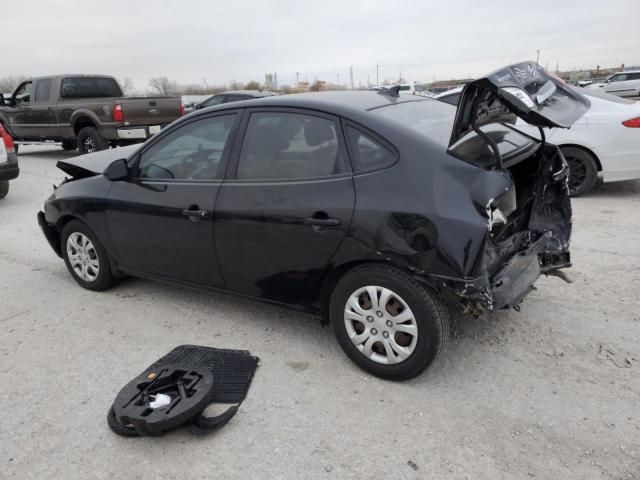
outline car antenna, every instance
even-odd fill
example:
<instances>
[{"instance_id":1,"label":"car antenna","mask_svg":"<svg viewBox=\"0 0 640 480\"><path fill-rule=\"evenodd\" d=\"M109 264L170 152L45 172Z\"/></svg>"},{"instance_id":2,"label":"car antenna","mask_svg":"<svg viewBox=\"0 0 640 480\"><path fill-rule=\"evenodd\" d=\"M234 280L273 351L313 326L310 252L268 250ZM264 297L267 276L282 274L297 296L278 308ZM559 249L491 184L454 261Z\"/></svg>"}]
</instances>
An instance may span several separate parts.
<instances>
[{"instance_id":1,"label":"car antenna","mask_svg":"<svg viewBox=\"0 0 640 480\"><path fill-rule=\"evenodd\" d=\"M395 85L391 87L378 90L378 93L381 94L395 97L399 97L400 85Z\"/></svg>"}]
</instances>

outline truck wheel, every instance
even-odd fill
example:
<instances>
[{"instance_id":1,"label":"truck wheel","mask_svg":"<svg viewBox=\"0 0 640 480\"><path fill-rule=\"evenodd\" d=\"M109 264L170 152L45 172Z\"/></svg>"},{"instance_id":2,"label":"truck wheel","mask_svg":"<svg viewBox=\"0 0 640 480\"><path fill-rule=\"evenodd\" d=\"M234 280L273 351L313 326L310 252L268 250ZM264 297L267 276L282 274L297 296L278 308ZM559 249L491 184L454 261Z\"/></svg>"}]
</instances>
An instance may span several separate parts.
<instances>
[{"instance_id":1,"label":"truck wheel","mask_svg":"<svg viewBox=\"0 0 640 480\"><path fill-rule=\"evenodd\" d=\"M63 140L61 145L64 150L67 151L74 150L77 148L78 144L76 140Z\"/></svg>"},{"instance_id":2,"label":"truck wheel","mask_svg":"<svg viewBox=\"0 0 640 480\"><path fill-rule=\"evenodd\" d=\"M392 380L405 380L418 375L434 361L448 337L449 317L447 308L434 293L413 279L410 275L387 265L365 265L351 270L340 279L331 296L330 303L330 315L336 337L345 354L361 368L376 376Z\"/></svg>"},{"instance_id":3,"label":"truck wheel","mask_svg":"<svg viewBox=\"0 0 640 480\"><path fill-rule=\"evenodd\" d=\"M81 154L91 153L104 150L108 147L108 142L98 134L95 128L91 127L84 127L79 131L77 141L78 149Z\"/></svg>"},{"instance_id":4,"label":"truck wheel","mask_svg":"<svg viewBox=\"0 0 640 480\"><path fill-rule=\"evenodd\" d=\"M5 181L0 181L0 199L4 198L8 194L9 188L9 181Z\"/></svg>"}]
</instances>

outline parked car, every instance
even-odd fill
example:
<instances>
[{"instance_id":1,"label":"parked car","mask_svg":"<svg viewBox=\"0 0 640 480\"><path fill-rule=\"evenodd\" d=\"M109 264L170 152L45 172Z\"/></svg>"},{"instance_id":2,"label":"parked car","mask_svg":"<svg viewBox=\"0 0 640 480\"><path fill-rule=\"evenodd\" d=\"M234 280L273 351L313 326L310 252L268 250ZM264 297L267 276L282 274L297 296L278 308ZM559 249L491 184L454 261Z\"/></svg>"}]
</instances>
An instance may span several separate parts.
<instances>
[{"instance_id":1,"label":"parked car","mask_svg":"<svg viewBox=\"0 0 640 480\"><path fill-rule=\"evenodd\" d=\"M226 104L192 113L141 145L58 161L58 166L70 176L49 196L37 218L47 239L78 284L90 290L105 290L125 274L215 290L222 290L318 314L331 323L344 352L362 368L383 378L404 379L417 375L435 359L448 336L448 305L456 305L467 313L517 307L542 273L561 276L560 269L570 266L571 209L567 184L567 166L557 147L538 141L503 124L514 123L518 115L534 125L570 127L588 108L588 100L530 63L505 68L470 85L458 109L429 98L370 91L337 91L280 96ZM561 96L560 108L543 101ZM480 124L486 131L475 133Z\"/></svg>"},{"instance_id":2,"label":"parked car","mask_svg":"<svg viewBox=\"0 0 640 480\"><path fill-rule=\"evenodd\" d=\"M0 126L0 199L5 198L9 191L9 181L18 177L19 171L17 156L15 152L13 140L9 134Z\"/></svg>"},{"instance_id":3,"label":"parked car","mask_svg":"<svg viewBox=\"0 0 640 480\"><path fill-rule=\"evenodd\" d=\"M113 146L142 142L182 115L182 106L179 97L125 97L115 78L106 76L74 75L69 74L34 78L22 82L0 109L0 123L16 142L40 142L49 141L60 142L65 150L79 149L80 153L94 152Z\"/></svg>"},{"instance_id":4,"label":"parked car","mask_svg":"<svg viewBox=\"0 0 640 480\"><path fill-rule=\"evenodd\" d=\"M610 182L640 179L640 103L625 99L595 90L585 89L578 87L569 87L574 91L589 98L591 105L590 110L570 129L546 129L545 134L547 140L559 146L569 165L569 185L573 197L588 193L595 186L600 172L604 182ZM439 95L436 99L457 106L463 88L458 88ZM528 126L523 125L520 127L531 130ZM530 131L534 136L536 131Z\"/></svg>"},{"instance_id":5,"label":"parked car","mask_svg":"<svg viewBox=\"0 0 640 480\"><path fill-rule=\"evenodd\" d=\"M634 70L632 71L623 71L612 75L602 82L592 83L584 88L590 89L599 90L621 97L635 97L640 96L640 70Z\"/></svg>"},{"instance_id":6,"label":"parked car","mask_svg":"<svg viewBox=\"0 0 640 480\"><path fill-rule=\"evenodd\" d=\"M248 90L237 90L231 91L224 92L214 95L201 103L197 108L198 109L205 108L221 104L252 99L273 96L278 94L270 91Z\"/></svg>"}]
</instances>

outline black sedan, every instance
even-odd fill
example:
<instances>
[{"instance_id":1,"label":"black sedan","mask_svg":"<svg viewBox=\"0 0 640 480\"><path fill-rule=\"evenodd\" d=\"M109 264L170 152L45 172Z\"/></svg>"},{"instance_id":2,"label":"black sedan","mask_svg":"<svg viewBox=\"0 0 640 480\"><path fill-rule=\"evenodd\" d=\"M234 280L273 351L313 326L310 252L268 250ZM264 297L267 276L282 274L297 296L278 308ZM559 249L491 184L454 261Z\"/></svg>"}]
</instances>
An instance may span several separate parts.
<instances>
[{"instance_id":1,"label":"black sedan","mask_svg":"<svg viewBox=\"0 0 640 480\"><path fill-rule=\"evenodd\" d=\"M558 148L514 129L516 115L537 126L568 127L589 108L588 100L553 79L533 62L505 68L466 86L459 108L419 96L400 97L395 89L378 92L330 92L281 96L228 104L195 112L179 120L142 145L114 149L59 162L58 166L70 175L54 192L37 217L48 240L79 285L92 290L107 290L119 277L130 275L234 293L318 314L331 323L346 354L363 369L384 378L403 379L415 376L432 363L447 340L450 304L470 314L518 306L542 272L563 277L559 269L570 266L569 247L571 216L566 164Z\"/></svg>"}]
</instances>

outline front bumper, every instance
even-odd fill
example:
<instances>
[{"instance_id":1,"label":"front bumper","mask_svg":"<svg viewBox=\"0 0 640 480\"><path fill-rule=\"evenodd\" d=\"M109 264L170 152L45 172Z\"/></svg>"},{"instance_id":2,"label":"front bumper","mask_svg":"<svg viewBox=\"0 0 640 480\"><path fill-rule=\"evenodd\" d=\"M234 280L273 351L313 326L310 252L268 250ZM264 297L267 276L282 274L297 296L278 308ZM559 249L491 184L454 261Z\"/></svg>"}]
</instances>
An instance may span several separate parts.
<instances>
[{"instance_id":1,"label":"front bumper","mask_svg":"<svg viewBox=\"0 0 640 480\"><path fill-rule=\"evenodd\" d=\"M40 211L37 214L37 219L38 223L42 230L44 235L51 247L58 256L62 258L60 240L60 236L55 226L49 224L46 220L44 212Z\"/></svg>"},{"instance_id":2,"label":"front bumper","mask_svg":"<svg viewBox=\"0 0 640 480\"><path fill-rule=\"evenodd\" d=\"M19 173L19 168L18 164L17 157L14 153L8 153L8 161L0 163L0 181L5 181L12 180L18 177Z\"/></svg>"}]
</instances>

